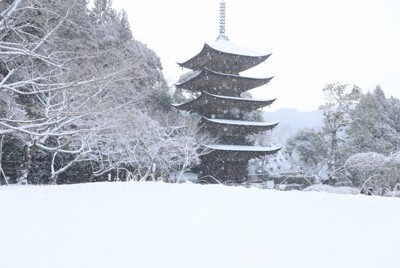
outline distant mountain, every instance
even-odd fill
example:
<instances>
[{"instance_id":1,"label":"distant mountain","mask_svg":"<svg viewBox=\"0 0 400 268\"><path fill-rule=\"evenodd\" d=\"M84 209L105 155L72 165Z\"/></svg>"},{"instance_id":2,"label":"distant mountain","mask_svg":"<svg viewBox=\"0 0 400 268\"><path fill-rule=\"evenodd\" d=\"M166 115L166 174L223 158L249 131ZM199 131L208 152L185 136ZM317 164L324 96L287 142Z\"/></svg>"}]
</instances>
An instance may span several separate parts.
<instances>
[{"instance_id":1,"label":"distant mountain","mask_svg":"<svg viewBox=\"0 0 400 268\"><path fill-rule=\"evenodd\" d=\"M323 116L322 111L318 110L306 112L299 111L293 108L282 108L278 110L272 112L264 111L264 119L267 121L277 121L283 124L292 126L297 129L307 127L311 128L312 127L322 127L322 122Z\"/></svg>"},{"instance_id":2,"label":"distant mountain","mask_svg":"<svg viewBox=\"0 0 400 268\"><path fill-rule=\"evenodd\" d=\"M271 134L271 138L273 143L280 146L284 146L287 139L297 132L300 128L311 128L320 129L323 124L323 116L322 111L318 110L306 112L299 111L295 109L291 108L282 108L278 110L271 112L265 110L263 117L266 122L279 122L279 125L275 128Z\"/></svg>"}]
</instances>

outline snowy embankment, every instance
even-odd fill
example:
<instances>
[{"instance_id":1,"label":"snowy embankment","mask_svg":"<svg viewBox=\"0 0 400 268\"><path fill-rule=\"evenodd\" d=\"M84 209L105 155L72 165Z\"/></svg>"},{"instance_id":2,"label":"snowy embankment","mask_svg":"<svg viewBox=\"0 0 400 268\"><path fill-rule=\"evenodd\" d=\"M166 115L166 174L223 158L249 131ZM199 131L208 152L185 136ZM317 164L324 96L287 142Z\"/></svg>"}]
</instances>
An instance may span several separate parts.
<instances>
[{"instance_id":1,"label":"snowy embankment","mask_svg":"<svg viewBox=\"0 0 400 268\"><path fill-rule=\"evenodd\" d=\"M343 195L312 192L285 192L214 185L205 186L188 184L175 185L160 183L95 183L69 186L18 186L0 187L0 268L98 268L107 267L122 268L126 267L189 268L280 267L295 268L361 267L400 268L399 250L400 246L400 199L353 195Z\"/></svg>"}]
</instances>

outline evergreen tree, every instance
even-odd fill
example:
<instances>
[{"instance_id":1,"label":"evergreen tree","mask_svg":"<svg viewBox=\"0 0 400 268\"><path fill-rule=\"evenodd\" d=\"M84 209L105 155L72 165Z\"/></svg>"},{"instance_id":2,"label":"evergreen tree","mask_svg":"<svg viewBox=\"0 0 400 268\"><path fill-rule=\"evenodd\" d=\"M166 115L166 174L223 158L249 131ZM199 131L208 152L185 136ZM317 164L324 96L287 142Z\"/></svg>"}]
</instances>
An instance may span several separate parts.
<instances>
[{"instance_id":1,"label":"evergreen tree","mask_svg":"<svg viewBox=\"0 0 400 268\"><path fill-rule=\"evenodd\" d=\"M93 18L95 19L95 23L100 24L106 24L116 19L116 12L112 7L112 0L94 0L94 6L92 10L93 12Z\"/></svg>"},{"instance_id":2,"label":"evergreen tree","mask_svg":"<svg viewBox=\"0 0 400 268\"><path fill-rule=\"evenodd\" d=\"M323 171L324 166L327 162L328 148L324 137L322 132L313 129L305 128L299 130L293 137L289 138L286 144L286 150L293 158L298 160L299 163L303 168L307 174L318 175L324 175L319 173Z\"/></svg>"},{"instance_id":3,"label":"evergreen tree","mask_svg":"<svg viewBox=\"0 0 400 268\"><path fill-rule=\"evenodd\" d=\"M391 108L390 111L389 117L391 120L393 124L393 128L398 132L396 133L400 133L400 99L394 98L396 97L391 97L391 98L387 100ZM397 150L400 150L400 146L399 143L397 146Z\"/></svg>"},{"instance_id":4,"label":"evergreen tree","mask_svg":"<svg viewBox=\"0 0 400 268\"><path fill-rule=\"evenodd\" d=\"M386 155L393 153L397 150L400 139L400 132L397 131L396 126L396 107L391 103L396 103L393 98L391 102L390 100L386 99L384 93L380 87L377 87L373 93L368 93L362 96L359 103L351 113L352 124L350 126L347 130L348 140L347 149L353 154L367 152L374 152Z\"/></svg>"}]
</instances>

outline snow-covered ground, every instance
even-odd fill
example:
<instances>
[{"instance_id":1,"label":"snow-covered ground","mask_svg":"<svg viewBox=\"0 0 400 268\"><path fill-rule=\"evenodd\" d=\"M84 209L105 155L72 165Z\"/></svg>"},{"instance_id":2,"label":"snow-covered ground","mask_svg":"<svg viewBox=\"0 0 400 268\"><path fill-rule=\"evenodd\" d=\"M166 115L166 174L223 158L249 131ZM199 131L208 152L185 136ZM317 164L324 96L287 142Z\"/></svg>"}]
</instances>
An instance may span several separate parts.
<instances>
[{"instance_id":1,"label":"snow-covered ground","mask_svg":"<svg viewBox=\"0 0 400 268\"><path fill-rule=\"evenodd\" d=\"M281 192L273 190L212 185L149 183L95 183L69 186L18 186L0 187L0 268L110 268L140 267L175 268L229 268L240 267L331 268L357 267L400 268L400 199L354 195L344 195L315 192Z\"/></svg>"}]
</instances>

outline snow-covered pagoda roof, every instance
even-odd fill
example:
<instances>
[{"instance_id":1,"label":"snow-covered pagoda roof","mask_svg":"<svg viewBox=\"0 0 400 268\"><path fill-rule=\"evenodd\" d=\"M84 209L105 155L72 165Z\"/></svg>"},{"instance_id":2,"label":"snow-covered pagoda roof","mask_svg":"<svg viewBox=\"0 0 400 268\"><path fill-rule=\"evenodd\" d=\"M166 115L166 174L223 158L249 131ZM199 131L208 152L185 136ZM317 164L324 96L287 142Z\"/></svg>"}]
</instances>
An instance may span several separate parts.
<instances>
[{"instance_id":1,"label":"snow-covered pagoda roof","mask_svg":"<svg viewBox=\"0 0 400 268\"><path fill-rule=\"evenodd\" d=\"M236 145L232 145L219 144L215 145L207 145L206 148L213 150L209 155L213 161L223 161L227 160L235 162L246 162L251 159L273 154L279 151L282 147L268 147L254 146Z\"/></svg>"},{"instance_id":2,"label":"snow-covered pagoda roof","mask_svg":"<svg viewBox=\"0 0 400 268\"><path fill-rule=\"evenodd\" d=\"M188 102L182 104L178 104L174 105L177 109L195 112L204 115L209 116L212 114L222 113L228 111L232 106L244 112L248 112L271 105L276 99L256 99L252 98L232 97L212 94L205 91L203 91L200 96L195 99Z\"/></svg>"},{"instance_id":3,"label":"snow-covered pagoda roof","mask_svg":"<svg viewBox=\"0 0 400 268\"><path fill-rule=\"evenodd\" d=\"M199 70L206 68L217 72L234 74L238 74L255 66L266 60L271 54L265 54L252 51L241 47L227 40L219 39L216 42L210 45L205 43L202 50L195 56L188 60L177 63L182 67L194 70Z\"/></svg>"},{"instance_id":4,"label":"snow-covered pagoda roof","mask_svg":"<svg viewBox=\"0 0 400 268\"><path fill-rule=\"evenodd\" d=\"M279 123L277 122L270 123L264 122L259 122L243 120L218 119L212 119L203 117L203 128L212 133L216 135L220 134L222 132L224 136L239 137L248 136L246 135L260 133L269 130L273 129Z\"/></svg>"},{"instance_id":5,"label":"snow-covered pagoda roof","mask_svg":"<svg viewBox=\"0 0 400 268\"><path fill-rule=\"evenodd\" d=\"M206 145L206 147L213 150L226 151L238 151L257 152L276 152L280 150L282 148L280 147L270 147L256 146L252 146L232 145L216 144L214 145Z\"/></svg>"},{"instance_id":6,"label":"snow-covered pagoda roof","mask_svg":"<svg viewBox=\"0 0 400 268\"><path fill-rule=\"evenodd\" d=\"M220 39L216 39L218 40L209 46L215 50L221 52L227 53L228 54L244 56L255 57L261 57L266 56L271 54L265 54L249 50L242 47L234 43L227 40Z\"/></svg>"},{"instance_id":7,"label":"snow-covered pagoda roof","mask_svg":"<svg viewBox=\"0 0 400 268\"><path fill-rule=\"evenodd\" d=\"M175 84L177 88L189 90L194 91L206 91L212 94L219 95L226 95L236 97L240 97L240 94L251 89L267 84L273 77L265 78L256 78L240 76L241 75L226 74L218 72L213 71L206 68L201 71L197 72L186 80L181 81Z\"/></svg>"},{"instance_id":8,"label":"snow-covered pagoda roof","mask_svg":"<svg viewBox=\"0 0 400 268\"><path fill-rule=\"evenodd\" d=\"M204 116L204 119L210 122L223 125L238 126L244 126L263 127L268 127L272 128L276 126L279 123L277 122L271 123L263 122L251 121L243 120L239 120L221 119L217 119L205 118Z\"/></svg>"}]
</instances>

